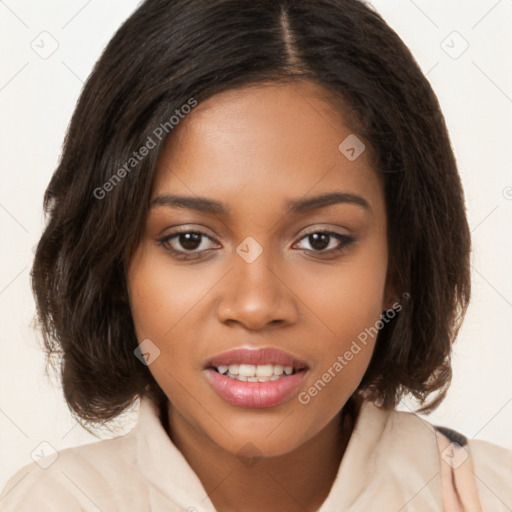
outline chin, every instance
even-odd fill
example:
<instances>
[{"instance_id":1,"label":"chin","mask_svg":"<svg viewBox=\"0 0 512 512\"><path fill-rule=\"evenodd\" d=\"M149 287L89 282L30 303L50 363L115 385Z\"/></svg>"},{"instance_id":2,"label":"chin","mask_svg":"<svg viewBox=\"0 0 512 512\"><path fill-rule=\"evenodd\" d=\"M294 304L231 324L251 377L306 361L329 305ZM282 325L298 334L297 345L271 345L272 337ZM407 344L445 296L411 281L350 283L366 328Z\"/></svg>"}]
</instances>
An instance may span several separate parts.
<instances>
[{"instance_id":1,"label":"chin","mask_svg":"<svg viewBox=\"0 0 512 512\"><path fill-rule=\"evenodd\" d=\"M211 434L207 435L219 448L239 457L249 456L272 457L279 457L295 451L305 444L312 436L304 429L297 428L297 419L287 422L287 414L292 418L293 414L288 413L268 418L236 420L222 422L226 430L220 428L216 422L208 428Z\"/></svg>"}]
</instances>

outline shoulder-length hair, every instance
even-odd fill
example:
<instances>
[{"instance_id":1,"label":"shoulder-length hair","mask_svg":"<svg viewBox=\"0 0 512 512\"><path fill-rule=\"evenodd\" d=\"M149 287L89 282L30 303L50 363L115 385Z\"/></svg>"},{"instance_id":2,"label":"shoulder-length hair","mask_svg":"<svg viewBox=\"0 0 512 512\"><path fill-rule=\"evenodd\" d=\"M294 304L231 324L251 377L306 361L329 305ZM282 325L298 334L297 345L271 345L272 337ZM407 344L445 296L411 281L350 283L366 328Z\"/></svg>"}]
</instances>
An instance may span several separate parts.
<instances>
[{"instance_id":1,"label":"shoulder-length hair","mask_svg":"<svg viewBox=\"0 0 512 512\"><path fill-rule=\"evenodd\" d=\"M146 0L122 25L104 51L85 84L68 129L61 159L45 193L44 206L48 221L38 245L31 276L48 365L58 363L64 394L71 411L81 423L103 423L112 419L144 395L160 400L165 397L147 367L134 356L137 341L127 295L125 271L143 232L159 152L167 137L172 137L173 119L187 111L183 106L197 104L222 91L270 81L283 82L306 78L322 86L335 107L352 116L353 130L370 143L375 157L373 167L384 175L391 271L399 292L410 294L400 311L380 330L371 363L356 392L369 399L379 399L386 408L394 407L406 392L419 399L424 411L433 410L445 396L451 379L450 351L470 298L470 239L461 184L443 116L435 94L406 45L376 12L359 0ZM151 139L156 147L143 151Z\"/></svg>"}]
</instances>

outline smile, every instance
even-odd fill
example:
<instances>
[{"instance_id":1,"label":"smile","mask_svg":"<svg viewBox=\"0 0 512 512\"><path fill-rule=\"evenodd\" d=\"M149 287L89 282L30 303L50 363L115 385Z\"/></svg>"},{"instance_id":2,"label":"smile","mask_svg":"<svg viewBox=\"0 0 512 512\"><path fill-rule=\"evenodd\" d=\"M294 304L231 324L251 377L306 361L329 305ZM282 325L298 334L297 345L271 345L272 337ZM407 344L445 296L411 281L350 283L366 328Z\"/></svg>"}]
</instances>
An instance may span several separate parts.
<instances>
[{"instance_id":1,"label":"smile","mask_svg":"<svg viewBox=\"0 0 512 512\"><path fill-rule=\"evenodd\" d=\"M282 403L292 396L298 389L306 376L308 368L305 363L282 351L275 349L269 348L265 349L236 349L213 358L207 364L205 369L210 383L215 390L224 400L233 405L249 408L260 408L271 407Z\"/></svg>"}]
</instances>

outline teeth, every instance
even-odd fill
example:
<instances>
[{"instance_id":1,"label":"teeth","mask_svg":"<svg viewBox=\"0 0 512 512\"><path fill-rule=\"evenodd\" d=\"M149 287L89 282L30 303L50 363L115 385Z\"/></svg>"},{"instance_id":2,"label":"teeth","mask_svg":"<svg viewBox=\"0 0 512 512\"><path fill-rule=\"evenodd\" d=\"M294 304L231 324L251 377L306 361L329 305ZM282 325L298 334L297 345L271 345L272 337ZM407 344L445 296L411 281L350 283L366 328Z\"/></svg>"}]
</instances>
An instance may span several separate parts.
<instances>
[{"instance_id":1,"label":"teeth","mask_svg":"<svg viewBox=\"0 0 512 512\"><path fill-rule=\"evenodd\" d=\"M276 376L282 375L283 371L283 365L274 365L274 370L273 374Z\"/></svg>"},{"instance_id":2,"label":"teeth","mask_svg":"<svg viewBox=\"0 0 512 512\"><path fill-rule=\"evenodd\" d=\"M233 364L229 365L220 365L216 368L219 373L231 378L241 381L248 382L263 382L274 381L291 374L294 372L293 366L285 366L278 364L253 365L247 364Z\"/></svg>"},{"instance_id":3,"label":"teeth","mask_svg":"<svg viewBox=\"0 0 512 512\"><path fill-rule=\"evenodd\" d=\"M259 377L270 377L273 375L274 369L273 365L269 364L267 365L258 365L256 368L256 376Z\"/></svg>"},{"instance_id":4,"label":"teeth","mask_svg":"<svg viewBox=\"0 0 512 512\"><path fill-rule=\"evenodd\" d=\"M250 365L242 364L240 365L239 366L239 375L249 377L253 377L255 376L256 366L254 365Z\"/></svg>"}]
</instances>

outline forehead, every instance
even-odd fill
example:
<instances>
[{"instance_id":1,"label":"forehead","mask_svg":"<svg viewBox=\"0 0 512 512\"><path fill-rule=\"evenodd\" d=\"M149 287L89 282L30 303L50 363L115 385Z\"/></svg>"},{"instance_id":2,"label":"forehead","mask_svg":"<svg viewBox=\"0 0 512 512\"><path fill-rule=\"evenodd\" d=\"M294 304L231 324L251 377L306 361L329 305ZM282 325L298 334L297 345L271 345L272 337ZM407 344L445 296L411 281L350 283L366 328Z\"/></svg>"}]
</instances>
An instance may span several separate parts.
<instances>
[{"instance_id":1,"label":"forehead","mask_svg":"<svg viewBox=\"0 0 512 512\"><path fill-rule=\"evenodd\" d=\"M370 166L370 150L369 145L357 159L351 161L339 148L340 144L353 134L341 111L325 99L325 91L318 85L304 81L287 84L254 85L217 94L199 105L175 128L168 139L160 156L153 188L153 197L166 193L214 197L224 203L245 209L271 209L271 205L280 206L288 199L320 194L334 190L365 196L370 203L382 200L382 179Z\"/></svg>"}]
</instances>

